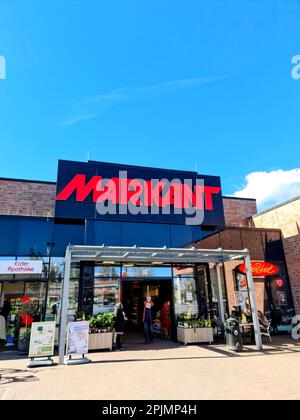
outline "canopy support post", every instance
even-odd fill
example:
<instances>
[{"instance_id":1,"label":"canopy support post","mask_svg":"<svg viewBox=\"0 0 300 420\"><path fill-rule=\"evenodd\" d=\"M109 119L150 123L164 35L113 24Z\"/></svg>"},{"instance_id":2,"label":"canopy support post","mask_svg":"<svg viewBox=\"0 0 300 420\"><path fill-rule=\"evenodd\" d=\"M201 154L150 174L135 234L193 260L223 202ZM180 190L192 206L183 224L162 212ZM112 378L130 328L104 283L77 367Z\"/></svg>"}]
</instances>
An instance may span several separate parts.
<instances>
[{"instance_id":1,"label":"canopy support post","mask_svg":"<svg viewBox=\"0 0 300 420\"><path fill-rule=\"evenodd\" d=\"M59 364L62 365L64 364L65 350L65 342L67 326L68 300L69 302L69 284L70 280L71 260L71 250L69 245L66 251L65 259L64 276L63 283L62 296L60 316L60 326L59 349Z\"/></svg>"},{"instance_id":2,"label":"canopy support post","mask_svg":"<svg viewBox=\"0 0 300 420\"><path fill-rule=\"evenodd\" d=\"M257 350L262 350L263 346L262 345L262 339L260 331L260 327L259 322L257 310L256 303L254 288L254 285L252 273L251 262L249 252L244 258L245 262L248 287L251 309L253 323L254 329L256 346Z\"/></svg>"},{"instance_id":3,"label":"canopy support post","mask_svg":"<svg viewBox=\"0 0 300 420\"><path fill-rule=\"evenodd\" d=\"M223 324L225 324L225 314L223 296L222 279L221 277L220 264L217 264L216 267L217 280L218 288L218 293L220 310L220 314Z\"/></svg>"}]
</instances>

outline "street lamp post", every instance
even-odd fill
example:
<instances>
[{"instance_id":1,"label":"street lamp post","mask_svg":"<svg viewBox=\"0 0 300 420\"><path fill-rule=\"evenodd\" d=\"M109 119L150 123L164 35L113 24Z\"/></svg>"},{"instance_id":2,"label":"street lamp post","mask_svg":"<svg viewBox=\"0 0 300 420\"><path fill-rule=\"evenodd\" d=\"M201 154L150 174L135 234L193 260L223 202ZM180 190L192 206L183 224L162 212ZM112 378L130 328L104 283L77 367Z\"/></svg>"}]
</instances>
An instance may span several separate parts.
<instances>
[{"instance_id":1,"label":"street lamp post","mask_svg":"<svg viewBox=\"0 0 300 420\"><path fill-rule=\"evenodd\" d=\"M53 242L47 242L46 255L47 253L48 261L48 267L46 283L45 302L45 306L43 316L43 320L47 319L46 318L47 306L48 293L50 276L50 269L52 252L53 246L56 244Z\"/></svg>"}]
</instances>

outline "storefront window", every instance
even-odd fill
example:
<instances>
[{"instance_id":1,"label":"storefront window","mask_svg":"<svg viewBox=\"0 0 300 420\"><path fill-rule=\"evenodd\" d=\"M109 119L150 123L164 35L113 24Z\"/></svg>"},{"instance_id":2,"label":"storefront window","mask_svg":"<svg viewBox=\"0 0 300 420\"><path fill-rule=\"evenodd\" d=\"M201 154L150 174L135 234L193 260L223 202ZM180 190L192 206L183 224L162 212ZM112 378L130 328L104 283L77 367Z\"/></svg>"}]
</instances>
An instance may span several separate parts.
<instances>
[{"instance_id":1,"label":"storefront window","mask_svg":"<svg viewBox=\"0 0 300 420\"><path fill-rule=\"evenodd\" d=\"M78 262L74 263L71 264L70 277L73 278L78 278L79 280L80 274L80 263ZM64 271L64 264L63 262L63 268L62 268ZM62 276L63 278L63 275Z\"/></svg>"},{"instance_id":2,"label":"storefront window","mask_svg":"<svg viewBox=\"0 0 300 420\"><path fill-rule=\"evenodd\" d=\"M94 269L94 273L95 277L119 277L121 268L117 266L108 266L102 265L104 266L95 266Z\"/></svg>"},{"instance_id":3,"label":"storefront window","mask_svg":"<svg viewBox=\"0 0 300 420\"><path fill-rule=\"evenodd\" d=\"M22 301L23 296L27 296L35 306L37 309L37 318L41 320L44 314L45 302L45 296L47 284L46 282L34 281L27 282L21 281L6 281L2 283L2 287L0 303L0 308L6 299L8 300L11 306L12 310L17 312L21 309Z\"/></svg>"},{"instance_id":4,"label":"storefront window","mask_svg":"<svg viewBox=\"0 0 300 420\"><path fill-rule=\"evenodd\" d=\"M63 278L64 268L64 258L51 257L50 263L50 267L49 278L51 279L58 278L56 279Z\"/></svg>"},{"instance_id":5,"label":"storefront window","mask_svg":"<svg viewBox=\"0 0 300 420\"><path fill-rule=\"evenodd\" d=\"M202 265L198 265L196 268L196 286L198 303L199 313L199 318L208 318L211 314L211 304L210 300L211 296L211 288L208 281L206 266Z\"/></svg>"},{"instance_id":6,"label":"storefront window","mask_svg":"<svg viewBox=\"0 0 300 420\"><path fill-rule=\"evenodd\" d=\"M70 279L69 292L69 300L68 311L68 315L73 316L75 315L78 309L78 304L79 284L79 280L77 279Z\"/></svg>"},{"instance_id":7,"label":"storefront window","mask_svg":"<svg viewBox=\"0 0 300 420\"><path fill-rule=\"evenodd\" d=\"M46 317L46 321L51 321L56 319L57 324L59 322L60 308L61 298L62 282L59 280L53 280L48 283L48 294L47 298Z\"/></svg>"},{"instance_id":8,"label":"storefront window","mask_svg":"<svg viewBox=\"0 0 300 420\"><path fill-rule=\"evenodd\" d=\"M25 286L24 282L19 282L16 281L12 282L3 282L1 299L3 302L7 299L8 300L10 304L12 309L16 309L17 310L17 312L20 307L22 302L22 298L24 294L24 286Z\"/></svg>"},{"instance_id":9,"label":"storefront window","mask_svg":"<svg viewBox=\"0 0 300 420\"><path fill-rule=\"evenodd\" d=\"M240 317L245 318L246 315L248 310L249 305L249 301L248 288L247 279L246 275L240 273L236 271L235 272L235 279L236 283L235 287L234 296L233 306L237 309L237 313ZM249 313L247 317L250 317Z\"/></svg>"},{"instance_id":10,"label":"storefront window","mask_svg":"<svg viewBox=\"0 0 300 420\"><path fill-rule=\"evenodd\" d=\"M175 310L175 314L178 315L187 313L195 317L199 316L198 315L198 307L195 278L193 277L178 276L174 278L174 290Z\"/></svg>"},{"instance_id":11,"label":"storefront window","mask_svg":"<svg viewBox=\"0 0 300 420\"><path fill-rule=\"evenodd\" d=\"M218 282L216 270L215 268L211 268L210 271L211 288L212 296L212 307L211 309L213 314L220 318L220 303L218 286Z\"/></svg>"},{"instance_id":12,"label":"storefront window","mask_svg":"<svg viewBox=\"0 0 300 420\"><path fill-rule=\"evenodd\" d=\"M215 314L219 319L221 317L220 308L220 301L218 281L217 274L216 266L214 264L210 264L210 281L211 287L212 303L211 312L212 318ZM222 295L223 305L225 313L228 313L228 304L226 294L226 288L224 276L224 272L222 267L220 267L221 284L222 290Z\"/></svg>"},{"instance_id":13,"label":"storefront window","mask_svg":"<svg viewBox=\"0 0 300 420\"><path fill-rule=\"evenodd\" d=\"M194 277L195 273L194 266L182 265L178 265L173 267L173 275L175 276Z\"/></svg>"},{"instance_id":14,"label":"storefront window","mask_svg":"<svg viewBox=\"0 0 300 420\"><path fill-rule=\"evenodd\" d=\"M167 277L171 278L172 276L172 271L171 267L165 267L167 266L162 267L154 266L129 266L123 265L122 270L122 277L123 279L127 277L142 277L140 278L149 277Z\"/></svg>"},{"instance_id":15,"label":"storefront window","mask_svg":"<svg viewBox=\"0 0 300 420\"><path fill-rule=\"evenodd\" d=\"M113 312L116 304L120 301L120 288L119 279L112 279L108 278L104 279L95 278L94 289L93 314L94 315L101 313Z\"/></svg>"},{"instance_id":16,"label":"storefront window","mask_svg":"<svg viewBox=\"0 0 300 420\"><path fill-rule=\"evenodd\" d=\"M25 292L24 294L31 299L32 303L34 303L36 308L37 308L38 313L38 317L41 319L42 318L44 313L45 297L46 290L47 284L44 282L38 282L34 281L36 282L26 282L25 285Z\"/></svg>"},{"instance_id":17,"label":"storefront window","mask_svg":"<svg viewBox=\"0 0 300 420\"><path fill-rule=\"evenodd\" d=\"M294 310L293 303L290 286L287 275L286 269L283 263L275 262L273 263L279 267L279 273L275 276L270 277L265 279L266 291L268 298L269 304L265 307L265 311L266 315L272 319L272 324L274 329L281 332L290 332L291 326L291 320L294 314Z\"/></svg>"}]
</instances>

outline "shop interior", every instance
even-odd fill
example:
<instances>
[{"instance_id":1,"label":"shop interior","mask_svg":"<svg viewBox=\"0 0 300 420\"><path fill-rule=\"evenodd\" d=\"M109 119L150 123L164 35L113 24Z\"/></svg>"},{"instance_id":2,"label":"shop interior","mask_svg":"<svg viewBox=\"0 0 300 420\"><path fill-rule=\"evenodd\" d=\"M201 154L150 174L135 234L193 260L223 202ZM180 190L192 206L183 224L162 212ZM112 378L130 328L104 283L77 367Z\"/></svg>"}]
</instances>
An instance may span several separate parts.
<instances>
[{"instance_id":1,"label":"shop interior","mask_svg":"<svg viewBox=\"0 0 300 420\"><path fill-rule=\"evenodd\" d=\"M22 304L22 298L26 296L35 304L36 312L36 319L39 320L44 316L45 302L45 297L47 284L46 282L28 281L5 281L0 283L0 307L2 307L5 300L9 303L11 310L15 313L19 312Z\"/></svg>"},{"instance_id":2,"label":"shop interior","mask_svg":"<svg viewBox=\"0 0 300 420\"><path fill-rule=\"evenodd\" d=\"M153 339L166 340L173 340L173 315L174 311L172 295L172 279L157 279L153 280L145 279L122 280L122 301L125 313L128 319L126 327L125 342L136 343L143 343L143 320L144 304L147 296L151 296L153 306L151 311L153 323Z\"/></svg>"}]
</instances>

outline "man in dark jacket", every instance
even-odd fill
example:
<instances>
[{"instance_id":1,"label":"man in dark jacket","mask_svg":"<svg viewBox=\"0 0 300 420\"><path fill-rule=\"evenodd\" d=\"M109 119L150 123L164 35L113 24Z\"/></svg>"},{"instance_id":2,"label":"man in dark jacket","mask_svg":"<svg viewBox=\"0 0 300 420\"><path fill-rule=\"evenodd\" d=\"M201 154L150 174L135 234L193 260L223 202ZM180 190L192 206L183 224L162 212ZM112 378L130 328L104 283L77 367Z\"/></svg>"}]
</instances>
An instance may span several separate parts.
<instances>
[{"instance_id":1,"label":"man in dark jacket","mask_svg":"<svg viewBox=\"0 0 300 420\"><path fill-rule=\"evenodd\" d=\"M1 314L5 319L7 322L8 315L9 315L11 311L11 307L10 302L6 299L4 302L1 312Z\"/></svg>"},{"instance_id":2,"label":"man in dark jacket","mask_svg":"<svg viewBox=\"0 0 300 420\"><path fill-rule=\"evenodd\" d=\"M125 331L125 324L127 320L127 318L123 310L123 306L120 302L117 306L115 318L115 323L116 343L116 349L117 351L121 351L122 347L123 336Z\"/></svg>"}]
</instances>

